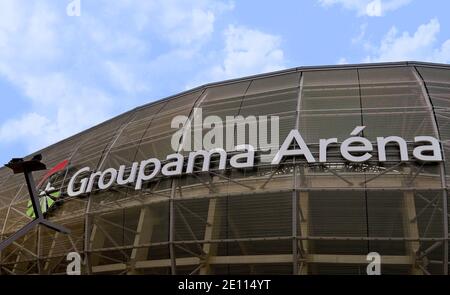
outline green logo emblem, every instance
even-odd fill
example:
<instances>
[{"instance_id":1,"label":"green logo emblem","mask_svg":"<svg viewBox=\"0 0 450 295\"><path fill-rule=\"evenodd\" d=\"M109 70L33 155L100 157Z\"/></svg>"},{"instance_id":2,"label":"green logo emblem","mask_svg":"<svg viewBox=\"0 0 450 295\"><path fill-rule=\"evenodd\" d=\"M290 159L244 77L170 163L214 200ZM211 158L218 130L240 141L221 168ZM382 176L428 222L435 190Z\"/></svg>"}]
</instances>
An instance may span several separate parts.
<instances>
[{"instance_id":1,"label":"green logo emblem","mask_svg":"<svg viewBox=\"0 0 450 295\"><path fill-rule=\"evenodd\" d=\"M55 189L52 185L52 181L63 171L64 171L68 164L69 160L64 160L48 171L38 183L37 188L40 191L39 196L39 201L42 213L44 214L48 213L51 208L54 208L61 196L61 190ZM36 218L34 210L30 199L27 204L26 215L32 218ZM45 189L40 189L44 184L46 183Z\"/></svg>"}]
</instances>

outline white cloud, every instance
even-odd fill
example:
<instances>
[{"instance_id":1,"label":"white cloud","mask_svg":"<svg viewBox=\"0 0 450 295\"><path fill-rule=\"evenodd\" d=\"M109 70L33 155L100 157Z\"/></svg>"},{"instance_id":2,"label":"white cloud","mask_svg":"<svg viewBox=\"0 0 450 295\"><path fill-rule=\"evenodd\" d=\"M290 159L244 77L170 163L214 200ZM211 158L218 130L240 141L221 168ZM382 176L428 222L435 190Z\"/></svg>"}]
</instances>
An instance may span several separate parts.
<instances>
[{"instance_id":1,"label":"white cloud","mask_svg":"<svg viewBox=\"0 0 450 295\"><path fill-rule=\"evenodd\" d=\"M204 38L208 38L213 32L213 26L215 18L214 13L210 10L195 9L196 8L183 11L183 8L175 6L170 6L177 9L162 10L166 12L159 17L160 21L163 25L164 30L166 31L165 36L171 41L176 44L189 44L193 42L200 41Z\"/></svg>"},{"instance_id":2,"label":"white cloud","mask_svg":"<svg viewBox=\"0 0 450 295\"><path fill-rule=\"evenodd\" d=\"M18 140L24 142L30 152L39 149L73 134L87 127L103 121L109 117L113 100L102 91L98 89L83 85L79 82L62 73L51 73L40 76L30 75L26 75L19 77L13 77L13 82L21 84L23 93L30 99L33 107L31 111L24 113L17 118L4 122L0 128L0 142L12 142Z\"/></svg>"},{"instance_id":3,"label":"white cloud","mask_svg":"<svg viewBox=\"0 0 450 295\"><path fill-rule=\"evenodd\" d=\"M368 25L369 24L365 23L361 25L360 26L360 31L358 35L351 40L353 44L357 44L361 42L365 38Z\"/></svg>"},{"instance_id":4,"label":"white cloud","mask_svg":"<svg viewBox=\"0 0 450 295\"><path fill-rule=\"evenodd\" d=\"M349 63L347 59L345 57L341 57L337 62L337 64L342 65L347 64Z\"/></svg>"},{"instance_id":5,"label":"white cloud","mask_svg":"<svg viewBox=\"0 0 450 295\"><path fill-rule=\"evenodd\" d=\"M450 62L450 38L441 44L437 44L437 38L440 31L440 24L438 19L431 19L428 23L420 25L413 34L406 32L400 33L396 27L392 27L382 40L379 45L374 46L372 45L369 49L372 53L364 60L368 62L395 61L406 60L412 60L436 62L446 63Z\"/></svg>"},{"instance_id":6,"label":"white cloud","mask_svg":"<svg viewBox=\"0 0 450 295\"><path fill-rule=\"evenodd\" d=\"M366 14L369 16L381 16L383 11L382 8L382 2L379 0L373 0L366 5Z\"/></svg>"},{"instance_id":7,"label":"white cloud","mask_svg":"<svg viewBox=\"0 0 450 295\"><path fill-rule=\"evenodd\" d=\"M317 0L321 5L325 7L330 7L336 5L340 5L344 8L348 10L354 10L360 16L364 15L372 17L377 17L385 15L388 12L396 10L410 3L412 0Z\"/></svg>"},{"instance_id":8,"label":"white cloud","mask_svg":"<svg viewBox=\"0 0 450 295\"><path fill-rule=\"evenodd\" d=\"M133 93L150 90L148 86L142 81L137 77L135 75L134 70L136 70L125 63L123 63L109 60L104 62L105 70L108 72L112 82L120 88L124 90L129 93Z\"/></svg>"},{"instance_id":9,"label":"white cloud","mask_svg":"<svg viewBox=\"0 0 450 295\"><path fill-rule=\"evenodd\" d=\"M269 34L256 30L231 25L225 32L225 52L226 56L222 65L214 68L214 74L221 78L229 78L258 73L277 70L283 68L283 62L284 54L280 47L281 43L281 37Z\"/></svg>"},{"instance_id":10,"label":"white cloud","mask_svg":"<svg viewBox=\"0 0 450 295\"><path fill-rule=\"evenodd\" d=\"M55 142L102 121L127 108L129 97L146 96L152 88L148 76L148 65L158 58L158 53L153 52L152 41L156 41L164 44L168 51L195 51L212 36L217 15L233 8L233 4L229 2L201 0L173 0L141 1L137 0L86 2L82 2L80 17L67 17L64 5L51 0L32 1L24 0L2 0L0 12L0 77L12 84L30 101L30 108L7 121L0 122L0 143L15 142L26 145L29 152Z\"/></svg>"},{"instance_id":11,"label":"white cloud","mask_svg":"<svg viewBox=\"0 0 450 295\"><path fill-rule=\"evenodd\" d=\"M231 25L224 31L224 38L225 48L221 54L223 62L212 67L204 73L202 73L195 83L191 83L187 88L208 82L245 76L259 73L279 70L285 68L284 54L281 48L281 37L269 34L258 30L252 29L242 26L237 26Z\"/></svg>"},{"instance_id":12,"label":"white cloud","mask_svg":"<svg viewBox=\"0 0 450 295\"><path fill-rule=\"evenodd\" d=\"M31 103L31 108L26 112L1 124L0 129L0 142L22 141L30 152L75 133L81 129L99 122L106 118L111 109L107 106L112 101L107 95L92 85L85 85L77 75L67 72L57 66L61 63L70 63L71 53L65 52L64 37L61 30L63 14L58 15L54 7L47 2L42 1L30 3L16 0L12 1L6 0L2 5L0 20L0 75L12 84L16 86Z\"/></svg>"},{"instance_id":13,"label":"white cloud","mask_svg":"<svg viewBox=\"0 0 450 295\"><path fill-rule=\"evenodd\" d=\"M137 0L117 1L118 3L110 3L114 1L103 0L103 5L108 7L110 14L114 17L123 17L123 15L131 13L133 15L131 24L134 22L136 30L142 30L146 28L150 28L162 38L167 40L176 45L188 45L197 42L204 42L210 37L214 30L214 23L217 15L234 8L233 2L212 1L204 0L161 0L147 1Z\"/></svg>"},{"instance_id":14,"label":"white cloud","mask_svg":"<svg viewBox=\"0 0 450 295\"><path fill-rule=\"evenodd\" d=\"M13 141L24 136L34 136L42 134L49 122L49 120L45 117L36 113L28 113L17 119L7 120L0 128L0 137L5 141Z\"/></svg>"}]
</instances>

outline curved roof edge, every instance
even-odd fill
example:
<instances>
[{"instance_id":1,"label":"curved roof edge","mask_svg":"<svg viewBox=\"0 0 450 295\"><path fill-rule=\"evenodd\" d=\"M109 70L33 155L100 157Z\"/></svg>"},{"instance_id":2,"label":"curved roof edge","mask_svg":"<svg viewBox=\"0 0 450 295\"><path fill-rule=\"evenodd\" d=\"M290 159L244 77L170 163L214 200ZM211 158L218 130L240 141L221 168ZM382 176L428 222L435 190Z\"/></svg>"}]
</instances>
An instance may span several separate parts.
<instances>
[{"instance_id":1,"label":"curved roof edge","mask_svg":"<svg viewBox=\"0 0 450 295\"><path fill-rule=\"evenodd\" d=\"M203 84L194 88L177 93L166 97L134 108L130 110L106 120L98 124L77 133L30 154L24 157L31 157L64 142L82 134L88 132L122 116L124 116L146 107L182 96L206 88L235 83L248 80L263 78L295 72L317 71L322 70L368 68L378 68L404 66L420 66L450 69L450 64L435 63L415 61L400 61L398 62L363 63L355 64L327 65L311 66L303 66L285 69L277 71L269 72L237 78L219 81Z\"/></svg>"}]
</instances>

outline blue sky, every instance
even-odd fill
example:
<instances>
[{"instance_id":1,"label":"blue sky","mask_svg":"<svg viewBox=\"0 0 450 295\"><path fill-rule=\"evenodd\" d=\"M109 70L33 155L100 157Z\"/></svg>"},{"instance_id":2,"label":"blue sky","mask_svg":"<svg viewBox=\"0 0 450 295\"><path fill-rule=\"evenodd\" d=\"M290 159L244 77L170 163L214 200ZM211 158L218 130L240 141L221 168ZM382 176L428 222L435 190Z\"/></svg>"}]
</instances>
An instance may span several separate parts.
<instances>
[{"instance_id":1,"label":"blue sky","mask_svg":"<svg viewBox=\"0 0 450 295\"><path fill-rule=\"evenodd\" d=\"M132 108L176 93L204 83L297 66L386 61L415 60L450 63L450 2L439 0L325 0L281 1L133 0L0 0L0 163L6 163L11 157L24 156ZM80 16L68 16L66 5L79 3Z\"/></svg>"}]
</instances>

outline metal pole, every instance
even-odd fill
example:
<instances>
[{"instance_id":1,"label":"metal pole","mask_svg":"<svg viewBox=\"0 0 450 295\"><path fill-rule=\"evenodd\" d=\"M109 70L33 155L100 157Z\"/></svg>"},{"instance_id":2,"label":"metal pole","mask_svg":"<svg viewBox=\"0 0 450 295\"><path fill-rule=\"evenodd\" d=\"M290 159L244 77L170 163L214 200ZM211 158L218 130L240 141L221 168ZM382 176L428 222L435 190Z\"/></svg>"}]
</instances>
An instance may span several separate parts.
<instances>
[{"instance_id":1,"label":"metal pole","mask_svg":"<svg viewBox=\"0 0 450 295\"><path fill-rule=\"evenodd\" d=\"M37 229L37 262L38 274L42 274L41 259L42 259L41 254L42 254L41 247L41 236L42 234L41 229L39 226Z\"/></svg>"},{"instance_id":2,"label":"metal pole","mask_svg":"<svg viewBox=\"0 0 450 295\"><path fill-rule=\"evenodd\" d=\"M295 162L295 157L294 160L293 182L292 199L292 243L293 265L293 274L296 275L299 273L298 268L298 241L297 237L298 233L297 227L298 221L298 192L299 182L297 178L298 176L298 166ZM303 86L303 74L301 71L299 74L299 87L297 97L296 116L295 127L298 131L299 127L300 113L301 101Z\"/></svg>"},{"instance_id":3,"label":"metal pole","mask_svg":"<svg viewBox=\"0 0 450 295\"><path fill-rule=\"evenodd\" d=\"M172 182L172 186L171 195L169 202L169 247L171 263L171 273L172 275L176 275L176 261L174 245L174 199L176 188L176 181L175 178Z\"/></svg>"},{"instance_id":4,"label":"metal pole","mask_svg":"<svg viewBox=\"0 0 450 295\"><path fill-rule=\"evenodd\" d=\"M24 173L27 186L34 211L36 218L39 219L43 218L43 214L42 213L40 204L33 177L32 176L30 171L25 171Z\"/></svg>"},{"instance_id":5,"label":"metal pole","mask_svg":"<svg viewBox=\"0 0 450 295\"><path fill-rule=\"evenodd\" d=\"M444 239L443 248L443 274L448 276L448 257L449 259L448 246L449 246L448 241L449 236L448 235L449 230L448 225L448 215L447 192L447 188L445 174L445 169L444 162L439 162L441 179L442 195L443 229L443 235ZM420 86L426 103L432 115L431 116L435 133L438 137L440 142L440 147L445 159L444 149L441 142L441 138L438 124L434 110L434 107L427 88L423 79L420 73L414 65L412 70Z\"/></svg>"},{"instance_id":6,"label":"metal pole","mask_svg":"<svg viewBox=\"0 0 450 295\"><path fill-rule=\"evenodd\" d=\"M18 239L25 235L27 233L35 226L40 223L40 220L39 219L35 219L27 224L5 240L0 243L0 251L4 250L6 247L13 243Z\"/></svg>"},{"instance_id":7,"label":"metal pole","mask_svg":"<svg viewBox=\"0 0 450 295\"><path fill-rule=\"evenodd\" d=\"M448 248L449 246L448 241L449 237L448 232L449 231L448 226L448 212L447 193L447 189L445 185L442 194L443 219L444 240L443 247L444 247L443 252L444 253L443 258L443 271L444 275L448 275L448 261L449 257ZM441 163L441 180L444 185L446 184L445 181L445 172L443 163Z\"/></svg>"},{"instance_id":8,"label":"metal pole","mask_svg":"<svg viewBox=\"0 0 450 295\"><path fill-rule=\"evenodd\" d=\"M298 274L298 253L297 232L297 217L298 203L297 192L295 188L295 186L292 192L292 243L293 265L293 273L294 275ZM296 167L294 170L294 177L296 177L295 173L296 171Z\"/></svg>"},{"instance_id":9,"label":"metal pole","mask_svg":"<svg viewBox=\"0 0 450 295\"><path fill-rule=\"evenodd\" d=\"M0 243L0 252L5 248L24 235L28 232L35 226L39 224L42 224L47 227L56 231L68 234L70 231L64 227L53 223L45 219L41 210L40 203L34 180L32 174L33 171L43 170L47 167L39 161L43 158L39 155L37 155L30 161L23 161L23 159L14 159L9 162L6 166L12 169L15 174L20 173L24 174L31 201L35 216L35 219L29 223L12 235L5 240Z\"/></svg>"}]
</instances>

